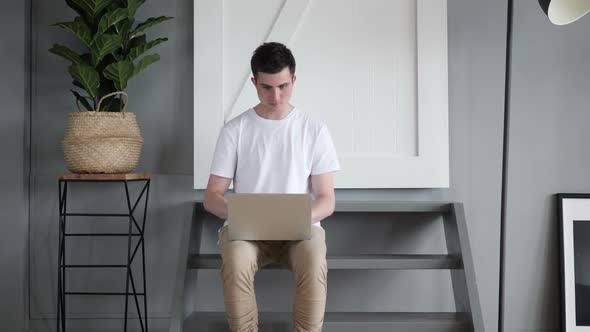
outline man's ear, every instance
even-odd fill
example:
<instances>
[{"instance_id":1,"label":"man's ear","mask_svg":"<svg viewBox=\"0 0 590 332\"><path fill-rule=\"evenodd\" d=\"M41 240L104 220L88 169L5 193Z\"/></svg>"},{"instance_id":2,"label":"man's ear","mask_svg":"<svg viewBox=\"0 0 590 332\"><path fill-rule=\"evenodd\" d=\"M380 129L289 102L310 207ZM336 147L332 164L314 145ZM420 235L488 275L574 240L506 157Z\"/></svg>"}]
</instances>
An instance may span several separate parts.
<instances>
[{"instance_id":1,"label":"man's ear","mask_svg":"<svg viewBox=\"0 0 590 332\"><path fill-rule=\"evenodd\" d=\"M251 81L254 85L255 87L256 85L256 78L255 77L251 77Z\"/></svg>"},{"instance_id":2,"label":"man's ear","mask_svg":"<svg viewBox=\"0 0 590 332\"><path fill-rule=\"evenodd\" d=\"M292 83L295 83L297 77L295 76L297 75L293 75L292 79Z\"/></svg>"}]
</instances>

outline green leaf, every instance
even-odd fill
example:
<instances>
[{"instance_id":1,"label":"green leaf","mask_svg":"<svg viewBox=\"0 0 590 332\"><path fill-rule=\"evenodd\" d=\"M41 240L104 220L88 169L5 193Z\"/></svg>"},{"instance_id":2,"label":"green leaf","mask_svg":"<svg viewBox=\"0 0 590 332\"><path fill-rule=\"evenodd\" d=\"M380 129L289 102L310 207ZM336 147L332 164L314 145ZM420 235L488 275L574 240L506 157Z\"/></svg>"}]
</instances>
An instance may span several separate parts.
<instances>
[{"instance_id":1,"label":"green leaf","mask_svg":"<svg viewBox=\"0 0 590 332\"><path fill-rule=\"evenodd\" d=\"M84 9L76 4L71 0L65 0L68 6L74 10L79 16L83 18L86 23L89 27L94 27L95 25L95 19Z\"/></svg>"},{"instance_id":2,"label":"green leaf","mask_svg":"<svg viewBox=\"0 0 590 332\"><path fill-rule=\"evenodd\" d=\"M115 86L118 90L123 90L126 88L128 80L130 79L134 72L134 67L132 62L124 60L108 65L103 72L104 77L113 81Z\"/></svg>"},{"instance_id":3,"label":"green leaf","mask_svg":"<svg viewBox=\"0 0 590 332\"><path fill-rule=\"evenodd\" d=\"M86 13L84 9L76 4L71 0L65 0L65 1L69 7L75 11L78 15L82 16L82 17L86 15Z\"/></svg>"},{"instance_id":4,"label":"green leaf","mask_svg":"<svg viewBox=\"0 0 590 332\"><path fill-rule=\"evenodd\" d=\"M128 0L127 3L127 8L129 12L129 17L131 18L135 16L136 10L146 1L144 0Z\"/></svg>"},{"instance_id":5,"label":"green leaf","mask_svg":"<svg viewBox=\"0 0 590 332\"><path fill-rule=\"evenodd\" d=\"M80 54L81 59L86 63L91 63L91 54L89 53L85 53L81 55Z\"/></svg>"},{"instance_id":6,"label":"green leaf","mask_svg":"<svg viewBox=\"0 0 590 332\"><path fill-rule=\"evenodd\" d=\"M85 88L81 83L74 79L72 82L73 85L77 87L79 87L79 88L84 90Z\"/></svg>"},{"instance_id":7,"label":"green leaf","mask_svg":"<svg viewBox=\"0 0 590 332\"><path fill-rule=\"evenodd\" d=\"M102 34L96 36L91 46L92 58L92 62L93 66L97 66L100 61L108 54L116 50L121 47L121 38L119 35L109 34Z\"/></svg>"},{"instance_id":8,"label":"green leaf","mask_svg":"<svg viewBox=\"0 0 590 332\"><path fill-rule=\"evenodd\" d=\"M75 90L71 90L71 91L74 95L78 101L80 103L89 111L94 111L93 107L92 107L88 101L88 99L82 96L77 92Z\"/></svg>"},{"instance_id":9,"label":"green leaf","mask_svg":"<svg viewBox=\"0 0 590 332\"><path fill-rule=\"evenodd\" d=\"M160 60L160 56L157 54L152 54L144 57L135 65L134 71L132 76L130 77L134 77L137 75L150 65Z\"/></svg>"},{"instance_id":10,"label":"green leaf","mask_svg":"<svg viewBox=\"0 0 590 332\"><path fill-rule=\"evenodd\" d=\"M132 18L127 18L123 20L118 22L115 26L116 32L121 35L128 32L132 25L134 21L134 19Z\"/></svg>"},{"instance_id":11,"label":"green leaf","mask_svg":"<svg viewBox=\"0 0 590 332\"><path fill-rule=\"evenodd\" d=\"M168 40L168 38L159 38L152 41L145 43L139 45L130 49L128 56L127 55L128 60L132 61L136 59L144 53L155 46Z\"/></svg>"},{"instance_id":12,"label":"green leaf","mask_svg":"<svg viewBox=\"0 0 590 332\"><path fill-rule=\"evenodd\" d=\"M98 30L99 33L103 33L107 31L110 27L127 18L128 14L128 10L124 8L118 8L110 12L109 12L102 17L99 23Z\"/></svg>"},{"instance_id":13,"label":"green leaf","mask_svg":"<svg viewBox=\"0 0 590 332\"><path fill-rule=\"evenodd\" d=\"M98 92L97 96L103 96L113 92L118 91L111 80L105 79L103 76ZM97 99L101 99L99 98L97 97Z\"/></svg>"},{"instance_id":14,"label":"green leaf","mask_svg":"<svg viewBox=\"0 0 590 332\"><path fill-rule=\"evenodd\" d=\"M121 7L125 8L125 7L124 3L127 1L121 0L115 0L115 1L110 3L106 8L106 11L109 12Z\"/></svg>"},{"instance_id":15,"label":"green leaf","mask_svg":"<svg viewBox=\"0 0 590 332\"><path fill-rule=\"evenodd\" d=\"M82 58L75 52L69 48L58 44L54 44L52 48L49 51L70 61L74 64L82 64L83 62Z\"/></svg>"},{"instance_id":16,"label":"green leaf","mask_svg":"<svg viewBox=\"0 0 590 332\"><path fill-rule=\"evenodd\" d=\"M144 33L145 31L154 26L165 21L172 19L174 17L160 16L159 17L147 19L145 22L138 24L134 31L130 34L129 39L132 39Z\"/></svg>"},{"instance_id":17,"label":"green leaf","mask_svg":"<svg viewBox=\"0 0 590 332\"><path fill-rule=\"evenodd\" d=\"M144 34L141 35L129 41L128 46L129 49L139 46L146 43L147 41L146 35Z\"/></svg>"},{"instance_id":18,"label":"green leaf","mask_svg":"<svg viewBox=\"0 0 590 332\"><path fill-rule=\"evenodd\" d=\"M70 0L85 11L91 16L95 18L103 9L109 5L110 5L113 0Z\"/></svg>"},{"instance_id":19,"label":"green leaf","mask_svg":"<svg viewBox=\"0 0 590 332\"><path fill-rule=\"evenodd\" d=\"M81 84L91 97L96 98L98 88L100 84L100 77L98 73L95 69L90 66L82 64L72 64L69 68L69 72L73 78Z\"/></svg>"},{"instance_id":20,"label":"green leaf","mask_svg":"<svg viewBox=\"0 0 590 332\"><path fill-rule=\"evenodd\" d=\"M78 5L71 0L65 0L66 4L75 11L79 14L82 15L84 13L83 8Z\"/></svg>"},{"instance_id":21,"label":"green leaf","mask_svg":"<svg viewBox=\"0 0 590 332\"><path fill-rule=\"evenodd\" d=\"M73 22L64 22L53 24L71 32L87 46L90 47L92 40L92 33L88 26L81 17L76 17Z\"/></svg>"}]
</instances>

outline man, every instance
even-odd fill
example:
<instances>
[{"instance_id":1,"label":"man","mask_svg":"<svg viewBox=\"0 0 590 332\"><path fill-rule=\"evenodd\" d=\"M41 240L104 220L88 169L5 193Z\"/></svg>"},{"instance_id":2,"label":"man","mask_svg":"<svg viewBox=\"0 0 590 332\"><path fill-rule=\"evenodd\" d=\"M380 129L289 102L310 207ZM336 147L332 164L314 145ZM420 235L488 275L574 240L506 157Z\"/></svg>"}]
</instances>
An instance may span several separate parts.
<instances>
[{"instance_id":1,"label":"man","mask_svg":"<svg viewBox=\"0 0 590 332\"><path fill-rule=\"evenodd\" d=\"M296 276L296 292L293 310L295 331L321 331L324 317L327 289L327 273L325 233L319 222L333 213L335 202L333 173L341 168L327 126L289 103L296 79L294 58L291 52L285 45L273 42L263 44L256 49L251 59L252 81L257 91L260 103L225 124L220 133L213 158L204 204L206 210L222 219L227 219L227 205L224 195L233 179L235 193L313 193L311 239L303 241L229 241L227 231L227 220L219 231L219 245L223 262L221 272L223 281L226 315L231 331L258 331L258 315L254 287L254 275L259 268L271 262L285 263Z\"/></svg>"}]
</instances>

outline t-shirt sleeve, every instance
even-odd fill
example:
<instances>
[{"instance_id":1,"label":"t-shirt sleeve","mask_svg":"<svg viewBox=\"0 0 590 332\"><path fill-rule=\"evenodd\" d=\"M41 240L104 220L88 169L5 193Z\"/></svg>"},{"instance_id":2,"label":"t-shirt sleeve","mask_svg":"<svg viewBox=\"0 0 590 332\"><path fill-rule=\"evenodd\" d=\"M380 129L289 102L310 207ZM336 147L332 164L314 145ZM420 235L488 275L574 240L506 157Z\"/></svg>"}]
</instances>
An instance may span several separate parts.
<instances>
[{"instance_id":1,"label":"t-shirt sleeve","mask_svg":"<svg viewBox=\"0 0 590 332\"><path fill-rule=\"evenodd\" d=\"M210 171L211 174L227 178L232 178L234 177L237 161L237 133L226 125L221 130L217 141Z\"/></svg>"},{"instance_id":2,"label":"t-shirt sleeve","mask_svg":"<svg viewBox=\"0 0 590 332\"><path fill-rule=\"evenodd\" d=\"M332 139L326 126L324 125L320 130L314 146L312 160L311 175L317 175L340 170L340 166Z\"/></svg>"}]
</instances>

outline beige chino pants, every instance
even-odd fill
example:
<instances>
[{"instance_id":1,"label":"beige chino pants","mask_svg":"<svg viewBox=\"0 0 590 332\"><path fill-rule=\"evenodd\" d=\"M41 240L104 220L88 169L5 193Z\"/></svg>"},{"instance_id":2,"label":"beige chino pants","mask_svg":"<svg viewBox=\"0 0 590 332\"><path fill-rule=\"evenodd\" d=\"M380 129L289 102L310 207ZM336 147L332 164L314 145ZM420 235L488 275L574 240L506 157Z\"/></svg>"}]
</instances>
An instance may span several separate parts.
<instances>
[{"instance_id":1,"label":"beige chino pants","mask_svg":"<svg viewBox=\"0 0 590 332\"><path fill-rule=\"evenodd\" d=\"M293 310L293 326L295 332L321 332L323 323L327 292L327 271L325 233L324 229L316 226L311 227L311 239L302 241L230 241L228 238L227 225L219 231L219 245L223 262L220 274L223 281L226 315L231 332L258 332L258 314L254 286L254 276L258 269L272 262L285 264L290 270L295 273L296 287Z\"/></svg>"}]
</instances>

